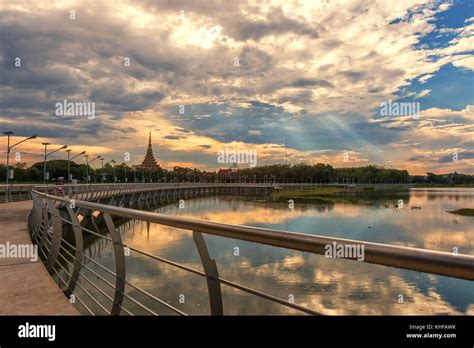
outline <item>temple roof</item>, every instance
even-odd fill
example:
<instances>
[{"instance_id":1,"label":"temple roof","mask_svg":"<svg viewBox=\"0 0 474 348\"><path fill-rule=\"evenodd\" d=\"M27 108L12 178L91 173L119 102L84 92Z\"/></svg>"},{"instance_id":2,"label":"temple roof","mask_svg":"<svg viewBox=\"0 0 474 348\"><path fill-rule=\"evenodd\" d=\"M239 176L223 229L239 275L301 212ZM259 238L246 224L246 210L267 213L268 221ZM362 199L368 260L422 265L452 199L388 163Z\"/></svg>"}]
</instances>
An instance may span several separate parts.
<instances>
[{"instance_id":1,"label":"temple roof","mask_svg":"<svg viewBox=\"0 0 474 348\"><path fill-rule=\"evenodd\" d=\"M141 167L150 168L159 168L159 165L156 160L153 153L151 139L151 132L150 130L149 137L149 141L147 151L145 156L142 162Z\"/></svg>"}]
</instances>

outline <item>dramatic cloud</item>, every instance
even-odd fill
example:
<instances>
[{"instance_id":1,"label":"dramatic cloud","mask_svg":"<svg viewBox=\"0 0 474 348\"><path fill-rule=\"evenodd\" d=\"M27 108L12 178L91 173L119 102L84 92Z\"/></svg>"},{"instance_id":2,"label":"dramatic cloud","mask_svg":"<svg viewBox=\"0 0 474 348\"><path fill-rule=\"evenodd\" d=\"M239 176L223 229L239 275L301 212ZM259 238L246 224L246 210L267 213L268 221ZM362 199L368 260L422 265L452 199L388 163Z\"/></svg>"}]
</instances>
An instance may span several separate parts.
<instances>
[{"instance_id":1,"label":"dramatic cloud","mask_svg":"<svg viewBox=\"0 0 474 348\"><path fill-rule=\"evenodd\" d=\"M0 124L20 136L36 133L54 143L74 143L78 149L97 150L106 155L119 156L126 151L134 152L133 161L139 163L145 149L137 149L137 144L146 144L148 131L152 129L154 146L161 164L191 163L198 167L217 168L215 151L231 145L259 150L259 165L285 160L287 143L291 161L329 161L336 165L357 165L375 162L380 165L406 166L417 173L426 170L450 171L451 167L429 160L419 164L413 158L423 161L419 151L442 155L444 150L455 148L465 152L472 148L472 87L452 79L458 93L458 109L447 105L442 84L446 79L443 74L448 67L473 79L474 22L464 7L470 4L424 0L402 1L226 1L222 0L174 1L161 0L121 1L51 1L45 2L20 1L0 3ZM407 116L379 117L380 103L404 99L421 103L422 114L416 126ZM95 103L96 118L55 115L54 104L63 100ZM472 157L461 158L456 164L461 171L472 172ZM442 19L446 12L459 19L455 26ZM341 162L344 150L354 154L352 163ZM32 149L26 149L32 161L41 157ZM417 147L403 146L413 138L417 139Z\"/></svg>"}]
</instances>

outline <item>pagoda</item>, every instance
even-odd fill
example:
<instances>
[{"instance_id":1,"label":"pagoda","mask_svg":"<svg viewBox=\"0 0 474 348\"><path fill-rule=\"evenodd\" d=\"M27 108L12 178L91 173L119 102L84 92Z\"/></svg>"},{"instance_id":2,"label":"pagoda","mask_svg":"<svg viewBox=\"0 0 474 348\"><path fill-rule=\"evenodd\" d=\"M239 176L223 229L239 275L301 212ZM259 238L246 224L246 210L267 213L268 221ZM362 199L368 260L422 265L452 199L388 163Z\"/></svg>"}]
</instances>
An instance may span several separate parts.
<instances>
[{"instance_id":1,"label":"pagoda","mask_svg":"<svg viewBox=\"0 0 474 348\"><path fill-rule=\"evenodd\" d=\"M153 153L151 139L151 132L150 130L149 137L149 141L147 151L142 163L139 167L146 168L159 168L159 165L156 160Z\"/></svg>"}]
</instances>

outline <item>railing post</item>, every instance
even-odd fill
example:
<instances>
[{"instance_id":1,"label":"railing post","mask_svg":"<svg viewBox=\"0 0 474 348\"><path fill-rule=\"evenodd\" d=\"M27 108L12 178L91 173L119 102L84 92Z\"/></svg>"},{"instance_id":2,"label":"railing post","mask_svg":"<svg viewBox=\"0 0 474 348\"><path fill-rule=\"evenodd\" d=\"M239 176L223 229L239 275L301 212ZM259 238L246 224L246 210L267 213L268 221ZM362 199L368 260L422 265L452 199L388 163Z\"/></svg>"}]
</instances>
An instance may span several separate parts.
<instances>
[{"instance_id":1,"label":"railing post","mask_svg":"<svg viewBox=\"0 0 474 348\"><path fill-rule=\"evenodd\" d=\"M57 259L59 252L61 242L62 238L62 223L60 218L59 211L55 206L53 202L47 201L50 208L52 222L53 232L51 246L48 257L46 263L46 267L49 272L53 272L53 267ZM45 230L44 233L48 233L48 230Z\"/></svg>"},{"instance_id":2,"label":"railing post","mask_svg":"<svg viewBox=\"0 0 474 348\"><path fill-rule=\"evenodd\" d=\"M43 202L36 194L32 194L33 207L31 213L30 212L29 216L31 219L31 223L29 226L31 229L34 243L38 244L40 243L37 243L38 239L39 241L41 229L42 231Z\"/></svg>"},{"instance_id":3,"label":"railing post","mask_svg":"<svg viewBox=\"0 0 474 348\"><path fill-rule=\"evenodd\" d=\"M125 288L125 279L126 275L124 250L120 233L116 229L110 214L104 212L104 218L112 240L113 244L115 260L115 271L116 275L115 286L114 301L111 310L110 315L119 315L121 311L121 307L123 300Z\"/></svg>"},{"instance_id":4,"label":"railing post","mask_svg":"<svg viewBox=\"0 0 474 348\"><path fill-rule=\"evenodd\" d=\"M83 237L81 228L75 212L69 205L65 205L71 220L75 239L75 257L73 265L73 269L67 290L65 292L66 296L70 296L74 292L80 272L82 264L83 252Z\"/></svg>"},{"instance_id":5,"label":"railing post","mask_svg":"<svg viewBox=\"0 0 474 348\"><path fill-rule=\"evenodd\" d=\"M212 315L223 315L223 308L221 288L220 283L218 279L219 278L217 266L215 260L210 258L206 244L204 239L202 233L197 231L193 231L193 237L197 247L204 270L206 276L211 312Z\"/></svg>"},{"instance_id":6,"label":"railing post","mask_svg":"<svg viewBox=\"0 0 474 348\"><path fill-rule=\"evenodd\" d=\"M46 233L48 232L49 218L46 200L44 199L39 199L41 200L42 216L42 230L40 242L39 247L41 250L44 244L44 241L46 237Z\"/></svg>"}]
</instances>

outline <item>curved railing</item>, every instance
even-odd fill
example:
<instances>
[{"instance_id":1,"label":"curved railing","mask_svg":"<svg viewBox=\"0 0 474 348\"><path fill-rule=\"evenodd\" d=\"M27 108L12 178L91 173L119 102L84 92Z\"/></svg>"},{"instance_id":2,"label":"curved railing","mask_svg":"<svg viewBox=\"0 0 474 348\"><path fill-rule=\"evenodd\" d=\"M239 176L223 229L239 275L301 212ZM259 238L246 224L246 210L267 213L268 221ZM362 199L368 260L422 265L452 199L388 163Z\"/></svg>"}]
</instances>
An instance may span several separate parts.
<instances>
[{"instance_id":1,"label":"curved railing","mask_svg":"<svg viewBox=\"0 0 474 348\"><path fill-rule=\"evenodd\" d=\"M126 279L125 257L124 250L128 249L149 259L159 261L205 278L207 283L211 311L212 315L223 315L221 284L225 285L299 311L303 313L317 315L322 313L221 277L215 260L210 257L203 234L207 234L279 247L321 255L325 253L325 246L334 242L341 245L364 245L364 262L452 277L470 280L474 280L474 256L464 255L406 247L280 231L268 229L195 220L80 200L56 196L36 190L32 190L33 208L29 216L29 225L33 241L38 244L48 271L56 275L65 289L65 294L69 296L78 288L100 309L100 313L95 312L88 307L85 299L74 296L90 315L101 314L134 314L123 305L125 298L153 316L159 314L126 292L124 287L129 286L142 295L180 315L187 314ZM124 244L112 218L134 219L191 231L203 266L203 271L190 267ZM115 271L109 269L86 254L84 250L84 238L86 234L105 240L113 244ZM106 236L87 228L81 224L87 214L96 219L102 217L109 234ZM83 280L108 300L108 304L101 303L77 280ZM90 188L85 188L83 192L73 192L72 195L80 195L87 198L100 197L101 191L93 193ZM92 269L90 263L115 278L113 283ZM65 239L64 230L67 225L73 232L74 243ZM110 296L96 281L97 278L114 293ZM115 194L125 194L131 187L117 188ZM84 270L92 274L92 278L86 277ZM63 266L62 260L66 261L67 267Z\"/></svg>"}]
</instances>

